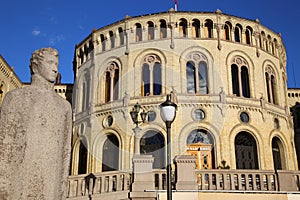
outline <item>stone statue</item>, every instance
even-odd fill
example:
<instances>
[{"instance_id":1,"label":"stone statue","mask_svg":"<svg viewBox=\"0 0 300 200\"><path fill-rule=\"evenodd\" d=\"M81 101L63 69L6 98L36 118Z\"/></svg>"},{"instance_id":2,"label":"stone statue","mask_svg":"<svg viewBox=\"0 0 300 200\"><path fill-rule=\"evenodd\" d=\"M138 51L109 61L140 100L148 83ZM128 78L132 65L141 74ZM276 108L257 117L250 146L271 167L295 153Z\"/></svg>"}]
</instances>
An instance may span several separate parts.
<instances>
[{"instance_id":1,"label":"stone statue","mask_svg":"<svg viewBox=\"0 0 300 200\"><path fill-rule=\"evenodd\" d=\"M31 77L32 82L30 86L23 88L13 90L6 94L3 101L0 117L0 200L57 200L66 199L67 187L67 181L69 170L71 143L71 122L72 118L71 107L69 103L54 92L54 84L58 71L58 53L55 49L49 48L43 48L34 52L30 61Z\"/></svg>"}]
</instances>

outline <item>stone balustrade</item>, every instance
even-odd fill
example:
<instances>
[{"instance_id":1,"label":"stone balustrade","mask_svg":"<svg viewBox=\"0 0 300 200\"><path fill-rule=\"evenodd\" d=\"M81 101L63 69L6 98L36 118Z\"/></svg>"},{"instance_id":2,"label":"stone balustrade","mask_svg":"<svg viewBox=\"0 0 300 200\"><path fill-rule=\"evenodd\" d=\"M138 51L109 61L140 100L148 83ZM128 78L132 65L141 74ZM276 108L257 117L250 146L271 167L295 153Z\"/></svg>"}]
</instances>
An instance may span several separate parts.
<instances>
[{"instance_id":1,"label":"stone balustrade","mask_svg":"<svg viewBox=\"0 0 300 200\"><path fill-rule=\"evenodd\" d=\"M246 170L224 169L199 170L195 168L195 159L191 156L183 155L175 157L175 168L172 175L172 190L175 192L188 191L200 193L204 192L233 193L247 192L258 193L273 193L275 194L290 193L300 194L300 171L274 170ZM71 176L69 178L69 184L68 199L85 199L89 198L98 199L156 199L156 192L166 190L166 169L152 169L153 159L150 155L136 155L133 160L134 166L133 172L124 172L120 171Z\"/></svg>"},{"instance_id":2,"label":"stone balustrade","mask_svg":"<svg viewBox=\"0 0 300 200\"><path fill-rule=\"evenodd\" d=\"M71 176L69 178L69 188L68 195L69 199L86 196L97 195L104 195L110 193L118 193L123 192L127 195L130 188L131 180L131 173L125 172L105 172L103 173L87 174L83 175Z\"/></svg>"}]
</instances>

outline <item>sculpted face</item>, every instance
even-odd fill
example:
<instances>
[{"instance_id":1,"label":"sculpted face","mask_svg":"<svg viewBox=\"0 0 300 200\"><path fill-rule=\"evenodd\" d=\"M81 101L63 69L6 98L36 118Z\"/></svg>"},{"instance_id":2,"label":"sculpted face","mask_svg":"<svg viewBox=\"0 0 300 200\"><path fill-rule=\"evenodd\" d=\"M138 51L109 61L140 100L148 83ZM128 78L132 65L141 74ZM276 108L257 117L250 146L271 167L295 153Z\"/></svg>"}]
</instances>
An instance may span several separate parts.
<instances>
[{"instance_id":1,"label":"sculpted face","mask_svg":"<svg viewBox=\"0 0 300 200\"><path fill-rule=\"evenodd\" d=\"M53 83L55 81L58 74L58 57L48 52L45 52L44 57L41 61L40 65L37 67L37 71L36 74L38 74L44 78L48 81Z\"/></svg>"}]
</instances>

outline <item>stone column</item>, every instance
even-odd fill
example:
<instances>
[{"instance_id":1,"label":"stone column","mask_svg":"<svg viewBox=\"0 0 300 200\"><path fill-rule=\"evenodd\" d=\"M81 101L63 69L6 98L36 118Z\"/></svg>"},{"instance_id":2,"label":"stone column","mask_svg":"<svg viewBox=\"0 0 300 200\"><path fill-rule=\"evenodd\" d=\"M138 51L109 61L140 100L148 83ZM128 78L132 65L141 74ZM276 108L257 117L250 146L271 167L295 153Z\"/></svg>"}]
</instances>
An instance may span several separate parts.
<instances>
[{"instance_id":1,"label":"stone column","mask_svg":"<svg viewBox=\"0 0 300 200\"><path fill-rule=\"evenodd\" d=\"M176 184L176 189L179 190L197 190L197 178L195 173L196 161L196 160L194 156L186 155L175 156L176 174L177 179Z\"/></svg>"}]
</instances>

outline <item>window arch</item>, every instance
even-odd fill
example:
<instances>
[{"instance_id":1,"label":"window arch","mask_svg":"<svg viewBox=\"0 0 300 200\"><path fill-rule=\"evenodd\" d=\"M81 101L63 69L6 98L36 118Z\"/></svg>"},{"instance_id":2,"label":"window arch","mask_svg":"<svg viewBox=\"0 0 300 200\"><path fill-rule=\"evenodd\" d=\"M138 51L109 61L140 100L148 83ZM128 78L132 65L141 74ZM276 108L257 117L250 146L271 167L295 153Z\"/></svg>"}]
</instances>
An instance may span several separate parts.
<instances>
[{"instance_id":1,"label":"window arch","mask_svg":"<svg viewBox=\"0 0 300 200\"><path fill-rule=\"evenodd\" d=\"M182 18L182 20L181 18L179 24L179 28L180 36L183 37L187 37L187 20Z\"/></svg>"},{"instance_id":2,"label":"window arch","mask_svg":"<svg viewBox=\"0 0 300 200\"><path fill-rule=\"evenodd\" d=\"M225 40L231 41L231 37L232 25L231 23L227 21L226 23L225 21L224 30L224 36Z\"/></svg>"},{"instance_id":3,"label":"window arch","mask_svg":"<svg viewBox=\"0 0 300 200\"><path fill-rule=\"evenodd\" d=\"M257 147L256 142L254 138L250 133L243 131L239 133L238 133L236 137L235 138L235 149L236 165L236 169L258 169L258 160Z\"/></svg>"},{"instance_id":4,"label":"window arch","mask_svg":"<svg viewBox=\"0 0 300 200\"><path fill-rule=\"evenodd\" d=\"M137 23L135 24L136 28L136 42L142 41L142 27L140 23Z\"/></svg>"},{"instance_id":5,"label":"window arch","mask_svg":"<svg viewBox=\"0 0 300 200\"><path fill-rule=\"evenodd\" d=\"M105 102L116 100L119 98L119 69L118 65L114 62L111 62L108 66L105 72Z\"/></svg>"},{"instance_id":6,"label":"window arch","mask_svg":"<svg viewBox=\"0 0 300 200\"><path fill-rule=\"evenodd\" d=\"M285 161L284 149L281 141L278 137L274 137L272 140L272 151L273 159L274 169L277 170L281 170L285 169L285 164L284 159Z\"/></svg>"},{"instance_id":7,"label":"window arch","mask_svg":"<svg viewBox=\"0 0 300 200\"><path fill-rule=\"evenodd\" d=\"M125 34L122 28L123 27L119 27L118 29L119 37L119 43L120 45L124 45L125 44L125 40L124 37L125 39Z\"/></svg>"},{"instance_id":8,"label":"window arch","mask_svg":"<svg viewBox=\"0 0 300 200\"><path fill-rule=\"evenodd\" d=\"M86 174L87 172L87 159L88 155L86 147L83 143L84 142L80 141L79 153L78 162L78 174Z\"/></svg>"},{"instance_id":9,"label":"window arch","mask_svg":"<svg viewBox=\"0 0 300 200\"><path fill-rule=\"evenodd\" d=\"M109 31L110 40L111 46L111 48L115 48L115 37L113 31Z\"/></svg>"},{"instance_id":10,"label":"window arch","mask_svg":"<svg viewBox=\"0 0 300 200\"><path fill-rule=\"evenodd\" d=\"M113 134L109 134L106 138L103 145L102 156L102 172L109 171L114 171L119 170L119 141L117 137Z\"/></svg>"},{"instance_id":11,"label":"window arch","mask_svg":"<svg viewBox=\"0 0 300 200\"><path fill-rule=\"evenodd\" d=\"M106 38L102 33L100 36L100 39L102 47L102 51L105 51L106 49Z\"/></svg>"},{"instance_id":12,"label":"window arch","mask_svg":"<svg viewBox=\"0 0 300 200\"><path fill-rule=\"evenodd\" d=\"M153 40L154 38L154 23L150 21L146 24L148 24L148 40Z\"/></svg>"},{"instance_id":13,"label":"window arch","mask_svg":"<svg viewBox=\"0 0 300 200\"><path fill-rule=\"evenodd\" d=\"M186 142L187 146L192 145L190 144L195 145L199 144L198 148L199 147L204 145L202 144L209 144L211 145L210 148L206 148L202 150L199 150L202 152L198 152L201 154L201 162L198 157L197 159L199 163L200 162L202 166L198 168L203 169L211 169L215 168L215 151L214 147L215 143L213 137L207 130L199 128L192 131L191 131L187 138Z\"/></svg>"},{"instance_id":14,"label":"window arch","mask_svg":"<svg viewBox=\"0 0 300 200\"><path fill-rule=\"evenodd\" d=\"M235 57L232 62L231 68L232 88L232 93L237 96L242 96L248 98L250 98L250 85L249 81L248 64L246 60L240 57Z\"/></svg>"},{"instance_id":15,"label":"window arch","mask_svg":"<svg viewBox=\"0 0 300 200\"><path fill-rule=\"evenodd\" d=\"M277 104L277 86L276 82L277 82L275 78L275 73L272 67L268 65L266 68L265 73L266 88L267 94L267 98L268 102L275 104Z\"/></svg>"},{"instance_id":16,"label":"window arch","mask_svg":"<svg viewBox=\"0 0 300 200\"><path fill-rule=\"evenodd\" d=\"M242 41L242 26L239 24L237 24L234 30L234 34L235 42L241 43Z\"/></svg>"},{"instance_id":17,"label":"window arch","mask_svg":"<svg viewBox=\"0 0 300 200\"><path fill-rule=\"evenodd\" d=\"M0 105L1 103L3 100L3 99L5 92L5 85L4 82L0 83Z\"/></svg>"},{"instance_id":18,"label":"window arch","mask_svg":"<svg viewBox=\"0 0 300 200\"><path fill-rule=\"evenodd\" d=\"M140 141L140 153L146 155L152 155L154 158L153 168L156 169L160 169L165 168L166 164L165 163L165 140L162 134L159 132L152 130L148 131L143 135L143 136Z\"/></svg>"},{"instance_id":19,"label":"window arch","mask_svg":"<svg viewBox=\"0 0 300 200\"><path fill-rule=\"evenodd\" d=\"M192 26L192 36L195 38L199 38L200 36L200 21L197 19L193 19Z\"/></svg>"},{"instance_id":20,"label":"window arch","mask_svg":"<svg viewBox=\"0 0 300 200\"><path fill-rule=\"evenodd\" d=\"M161 21L160 19L160 38L162 39L163 38L167 38L167 25L166 21L162 19Z\"/></svg>"},{"instance_id":21,"label":"window arch","mask_svg":"<svg viewBox=\"0 0 300 200\"><path fill-rule=\"evenodd\" d=\"M159 57L156 55L152 54L147 56L143 59L142 68L142 96L156 95L160 95L162 92L162 79L161 72L162 70L161 65L161 61Z\"/></svg>"},{"instance_id":22,"label":"window arch","mask_svg":"<svg viewBox=\"0 0 300 200\"><path fill-rule=\"evenodd\" d=\"M188 57L188 61L186 65L186 69L187 89L187 93L193 93L208 94L208 75L207 71L208 71L207 63L208 63L206 56L200 53L193 53Z\"/></svg>"},{"instance_id":23,"label":"window arch","mask_svg":"<svg viewBox=\"0 0 300 200\"><path fill-rule=\"evenodd\" d=\"M251 27L247 26L246 29L245 34L246 44L247 44L251 45L252 43L252 39L253 29Z\"/></svg>"},{"instance_id":24,"label":"window arch","mask_svg":"<svg viewBox=\"0 0 300 200\"><path fill-rule=\"evenodd\" d=\"M206 21L205 19L204 27L205 37L208 38L213 38L213 21L209 19L207 19Z\"/></svg>"},{"instance_id":25,"label":"window arch","mask_svg":"<svg viewBox=\"0 0 300 200\"><path fill-rule=\"evenodd\" d=\"M264 31L261 32L261 38L260 36L261 40L261 48L265 50L267 50L267 42L266 35Z\"/></svg>"}]
</instances>

